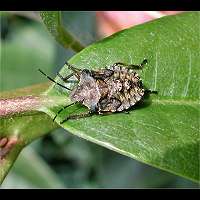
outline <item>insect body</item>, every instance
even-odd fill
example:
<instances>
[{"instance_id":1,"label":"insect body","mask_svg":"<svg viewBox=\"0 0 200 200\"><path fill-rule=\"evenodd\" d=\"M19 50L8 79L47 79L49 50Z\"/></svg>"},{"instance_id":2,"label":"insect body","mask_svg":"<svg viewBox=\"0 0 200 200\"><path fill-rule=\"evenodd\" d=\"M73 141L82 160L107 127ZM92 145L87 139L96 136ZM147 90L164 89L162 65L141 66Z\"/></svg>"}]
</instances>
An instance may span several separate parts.
<instances>
[{"instance_id":1,"label":"insect body","mask_svg":"<svg viewBox=\"0 0 200 200\"><path fill-rule=\"evenodd\" d=\"M70 97L73 103L65 107L58 112L58 114L65 108L74 104L78 102L85 106L90 110L86 113L77 115L73 115L66 118L62 123L70 119L78 118L83 117L89 116L95 113L101 114L109 112L119 112L127 110L141 100L145 93L145 92L156 93L156 91L145 90L143 86L142 81L137 72L133 69L141 69L147 62L146 58L140 65L128 65L121 63L116 63L107 68L102 69L94 71L95 70L78 69L67 63L65 64L74 72L68 76L64 78L59 73L58 75L63 81L68 82L71 76L75 76L78 81L78 86L74 87L70 94ZM52 79L42 72L45 75L52 80ZM71 89L62 86L69 90Z\"/></svg>"}]
</instances>

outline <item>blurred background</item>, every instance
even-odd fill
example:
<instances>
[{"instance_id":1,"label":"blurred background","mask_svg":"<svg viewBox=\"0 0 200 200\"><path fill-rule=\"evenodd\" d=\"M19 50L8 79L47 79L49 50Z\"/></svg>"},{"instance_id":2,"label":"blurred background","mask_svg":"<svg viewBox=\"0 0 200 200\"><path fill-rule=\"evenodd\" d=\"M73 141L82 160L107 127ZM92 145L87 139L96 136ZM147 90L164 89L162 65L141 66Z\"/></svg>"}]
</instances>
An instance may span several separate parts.
<instances>
[{"instance_id":1,"label":"blurred background","mask_svg":"<svg viewBox=\"0 0 200 200\"><path fill-rule=\"evenodd\" d=\"M178 188L196 188L198 185L188 180L149 166L77 137L67 132L64 129L60 128L35 141L22 151L9 174L0 188L169 188L173 187ZM38 67L43 69L46 73L54 76L62 67L65 60L67 60L76 53L71 50L65 49L57 43L47 31L41 21L37 12L1 12L0 16L1 24L1 76L0 83L2 91L23 87L46 81L37 70ZM86 46L102 38L110 35L117 31L157 18L167 15L178 13L169 11L161 12L156 11L133 12L108 11L94 12L74 12L68 11L62 13L63 22L66 28L72 33Z\"/></svg>"}]
</instances>

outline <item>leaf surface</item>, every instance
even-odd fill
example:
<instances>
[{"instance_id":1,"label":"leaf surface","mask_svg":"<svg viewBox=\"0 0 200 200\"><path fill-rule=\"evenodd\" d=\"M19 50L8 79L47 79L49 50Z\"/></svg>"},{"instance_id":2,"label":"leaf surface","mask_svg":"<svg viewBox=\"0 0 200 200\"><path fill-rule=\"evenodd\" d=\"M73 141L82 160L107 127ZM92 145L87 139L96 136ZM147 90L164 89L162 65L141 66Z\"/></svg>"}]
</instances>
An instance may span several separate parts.
<instances>
[{"instance_id":1,"label":"leaf surface","mask_svg":"<svg viewBox=\"0 0 200 200\"><path fill-rule=\"evenodd\" d=\"M198 80L200 62L199 55L199 38L200 12L188 12L182 14L164 17L129 29L124 30L89 46L70 59L69 62L79 68L96 69L111 65L117 62L121 62L131 64L140 64L145 57L149 61L143 70L138 72L147 88L158 91L158 95L153 94L140 105L133 108L129 114L121 113L104 116L95 115L91 117L75 120L70 120L61 125L65 129L74 134L85 139L145 163L187 178L195 181L199 181L199 78ZM83 106L77 105L63 111L55 120L59 123L67 116L74 113L86 111ZM52 85L47 92L48 95L54 95L66 98L66 104L69 104L68 92L58 86ZM44 111L53 117L61 107L53 107L50 109L45 107ZM60 73L65 76L71 72L64 66ZM63 83L57 76L56 80Z\"/></svg>"},{"instance_id":2,"label":"leaf surface","mask_svg":"<svg viewBox=\"0 0 200 200\"><path fill-rule=\"evenodd\" d=\"M58 42L64 47L66 48L70 48L77 52L83 49L84 47L74 36L65 29L62 23L62 20L61 11L44 11L39 13L44 23L48 30L56 40Z\"/></svg>"}]
</instances>

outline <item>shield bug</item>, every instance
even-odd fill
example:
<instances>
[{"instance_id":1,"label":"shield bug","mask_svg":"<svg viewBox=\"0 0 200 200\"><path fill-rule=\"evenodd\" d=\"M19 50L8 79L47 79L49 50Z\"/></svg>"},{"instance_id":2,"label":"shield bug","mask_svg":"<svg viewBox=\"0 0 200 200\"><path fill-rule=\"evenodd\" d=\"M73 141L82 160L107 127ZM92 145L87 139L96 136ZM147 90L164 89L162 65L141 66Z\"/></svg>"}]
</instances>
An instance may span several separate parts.
<instances>
[{"instance_id":1,"label":"shield bug","mask_svg":"<svg viewBox=\"0 0 200 200\"><path fill-rule=\"evenodd\" d=\"M110 66L109 67L97 70L79 69L66 62L65 63L72 72L71 74L66 77L62 77L58 72L57 74L66 84L73 75L76 78L78 83L73 89L68 88L56 82L50 77L40 70L39 71L56 84L66 89L71 91L70 98L73 103L66 106L60 110L54 118L54 120L61 111L66 108L77 103L80 103L88 108L88 112L76 115L69 116L61 122L61 124L70 119L75 119L90 116L95 113L99 114L119 112L126 111L133 106L142 99L145 93L157 93L156 91L146 90L144 87L141 79L136 71L142 69L147 62L145 58L142 63L138 65L129 65L122 63L115 63Z\"/></svg>"}]
</instances>

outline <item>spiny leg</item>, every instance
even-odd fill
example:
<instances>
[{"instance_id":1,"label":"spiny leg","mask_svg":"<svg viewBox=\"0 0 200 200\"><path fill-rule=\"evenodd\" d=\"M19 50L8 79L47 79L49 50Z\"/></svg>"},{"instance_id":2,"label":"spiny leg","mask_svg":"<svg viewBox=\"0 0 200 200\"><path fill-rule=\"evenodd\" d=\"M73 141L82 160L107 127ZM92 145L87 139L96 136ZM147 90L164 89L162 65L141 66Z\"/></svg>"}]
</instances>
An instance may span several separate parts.
<instances>
[{"instance_id":1,"label":"spiny leg","mask_svg":"<svg viewBox=\"0 0 200 200\"><path fill-rule=\"evenodd\" d=\"M75 75L74 74L74 73L69 74L68 76L64 77L59 73L57 73L57 76L62 80L67 83L74 83L79 81L75 80L67 80L70 78Z\"/></svg>"},{"instance_id":2,"label":"spiny leg","mask_svg":"<svg viewBox=\"0 0 200 200\"><path fill-rule=\"evenodd\" d=\"M137 65L132 65L134 64L128 66L130 67L128 68L133 69L138 69L138 70L143 68L146 63L147 65L147 59L144 59L141 64Z\"/></svg>"},{"instance_id":3,"label":"spiny leg","mask_svg":"<svg viewBox=\"0 0 200 200\"><path fill-rule=\"evenodd\" d=\"M71 91L71 89L67 87L66 87L63 85L55 81L41 70L42 69L38 69L39 71L51 81L60 86L66 89Z\"/></svg>"},{"instance_id":4,"label":"spiny leg","mask_svg":"<svg viewBox=\"0 0 200 200\"><path fill-rule=\"evenodd\" d=\"M113 75L114 73L114 71L110 69L103 69L99 71L92 71L92 76L96 79L102 79L103 80Z\"/></svg>"},{"instance_id":5,"label":"spiny leg","mask_svg":"<svg viewBox=\"0 0 200 200\"><path fill-rule=\"evenodd\" d=\"M145 94L158 94L158 91L150 90L151 89L146 89L145 92Z\"/></svg>"},{"instance_id":6,"label":"spiny leg","mask_svg":"<svg viewBox=\"0 0 200 200\"><path fill-rule=\"evenodd\" d=\"M78 102L74 102L74 103L67 105L60 109L55 116L53 120L54 122L56 118L60 112L61 112L68 107L69 107L75 104L76 103Z\"/></svg>"},{"instance_id":7,"label":"spiny leg","mask_svg":"<svg viewBox=\"0 0 200 200\"><path fill-rule=\"evenodd\" d=\"M80 76L81 70L73 66L67 62L65 62L65 66L66 64L70 70L71 69L74 73L74 74L78 80L79 78L80 80Z\"/></svg>"},{"instance_id":8,"label":"spiny leg","mask_svg":"<svg viewBox=\"0 0 200 200\"><path fill-rule=\"evenodd\" d=\"M77 68L70 64L66 61L65 64L66 66L67 64L68 68L75 72L77 71L81 71L81 70Z\"/></svg>"},{"instance_id":9,"label":"spiny leg","mask_svg":"<svg viewBox=\"0 0 200 200\"><path fill-rule=\"evenodd\" d=\"M143 68L146 63L147 65L147 59L144 59L141 64L137 65L131 64L127 64L119 62L114 64L115 65L121 65L125 66L129 69L134 69L139 70Z\"/></svg>"},{"instance_id":10,"label":"spiny leg","mask_svg":"<svg viewBox=\"0 0 200 200\"><path fill-rule=\"evenodd\" d=\"M65 82L68 82L66 81L74 75L73 73L72 73L68 75L65 77L64 77L58 72L57 71L57 76L62 80Z\"/></svg>"},{"instance_id":11,"label":"spiny leg","mask_svg":"<svg viewBox=\"0 0 200 200\"><path fill-rule=\"evenodd\" d=\"M59 123L62 124L67 121L71 119L78 119L87 117L92 116L93 113L94 115L94 112L89 111L87 112L75 115L70 115L62 121Z\"/></svg>"}]
</instances>

